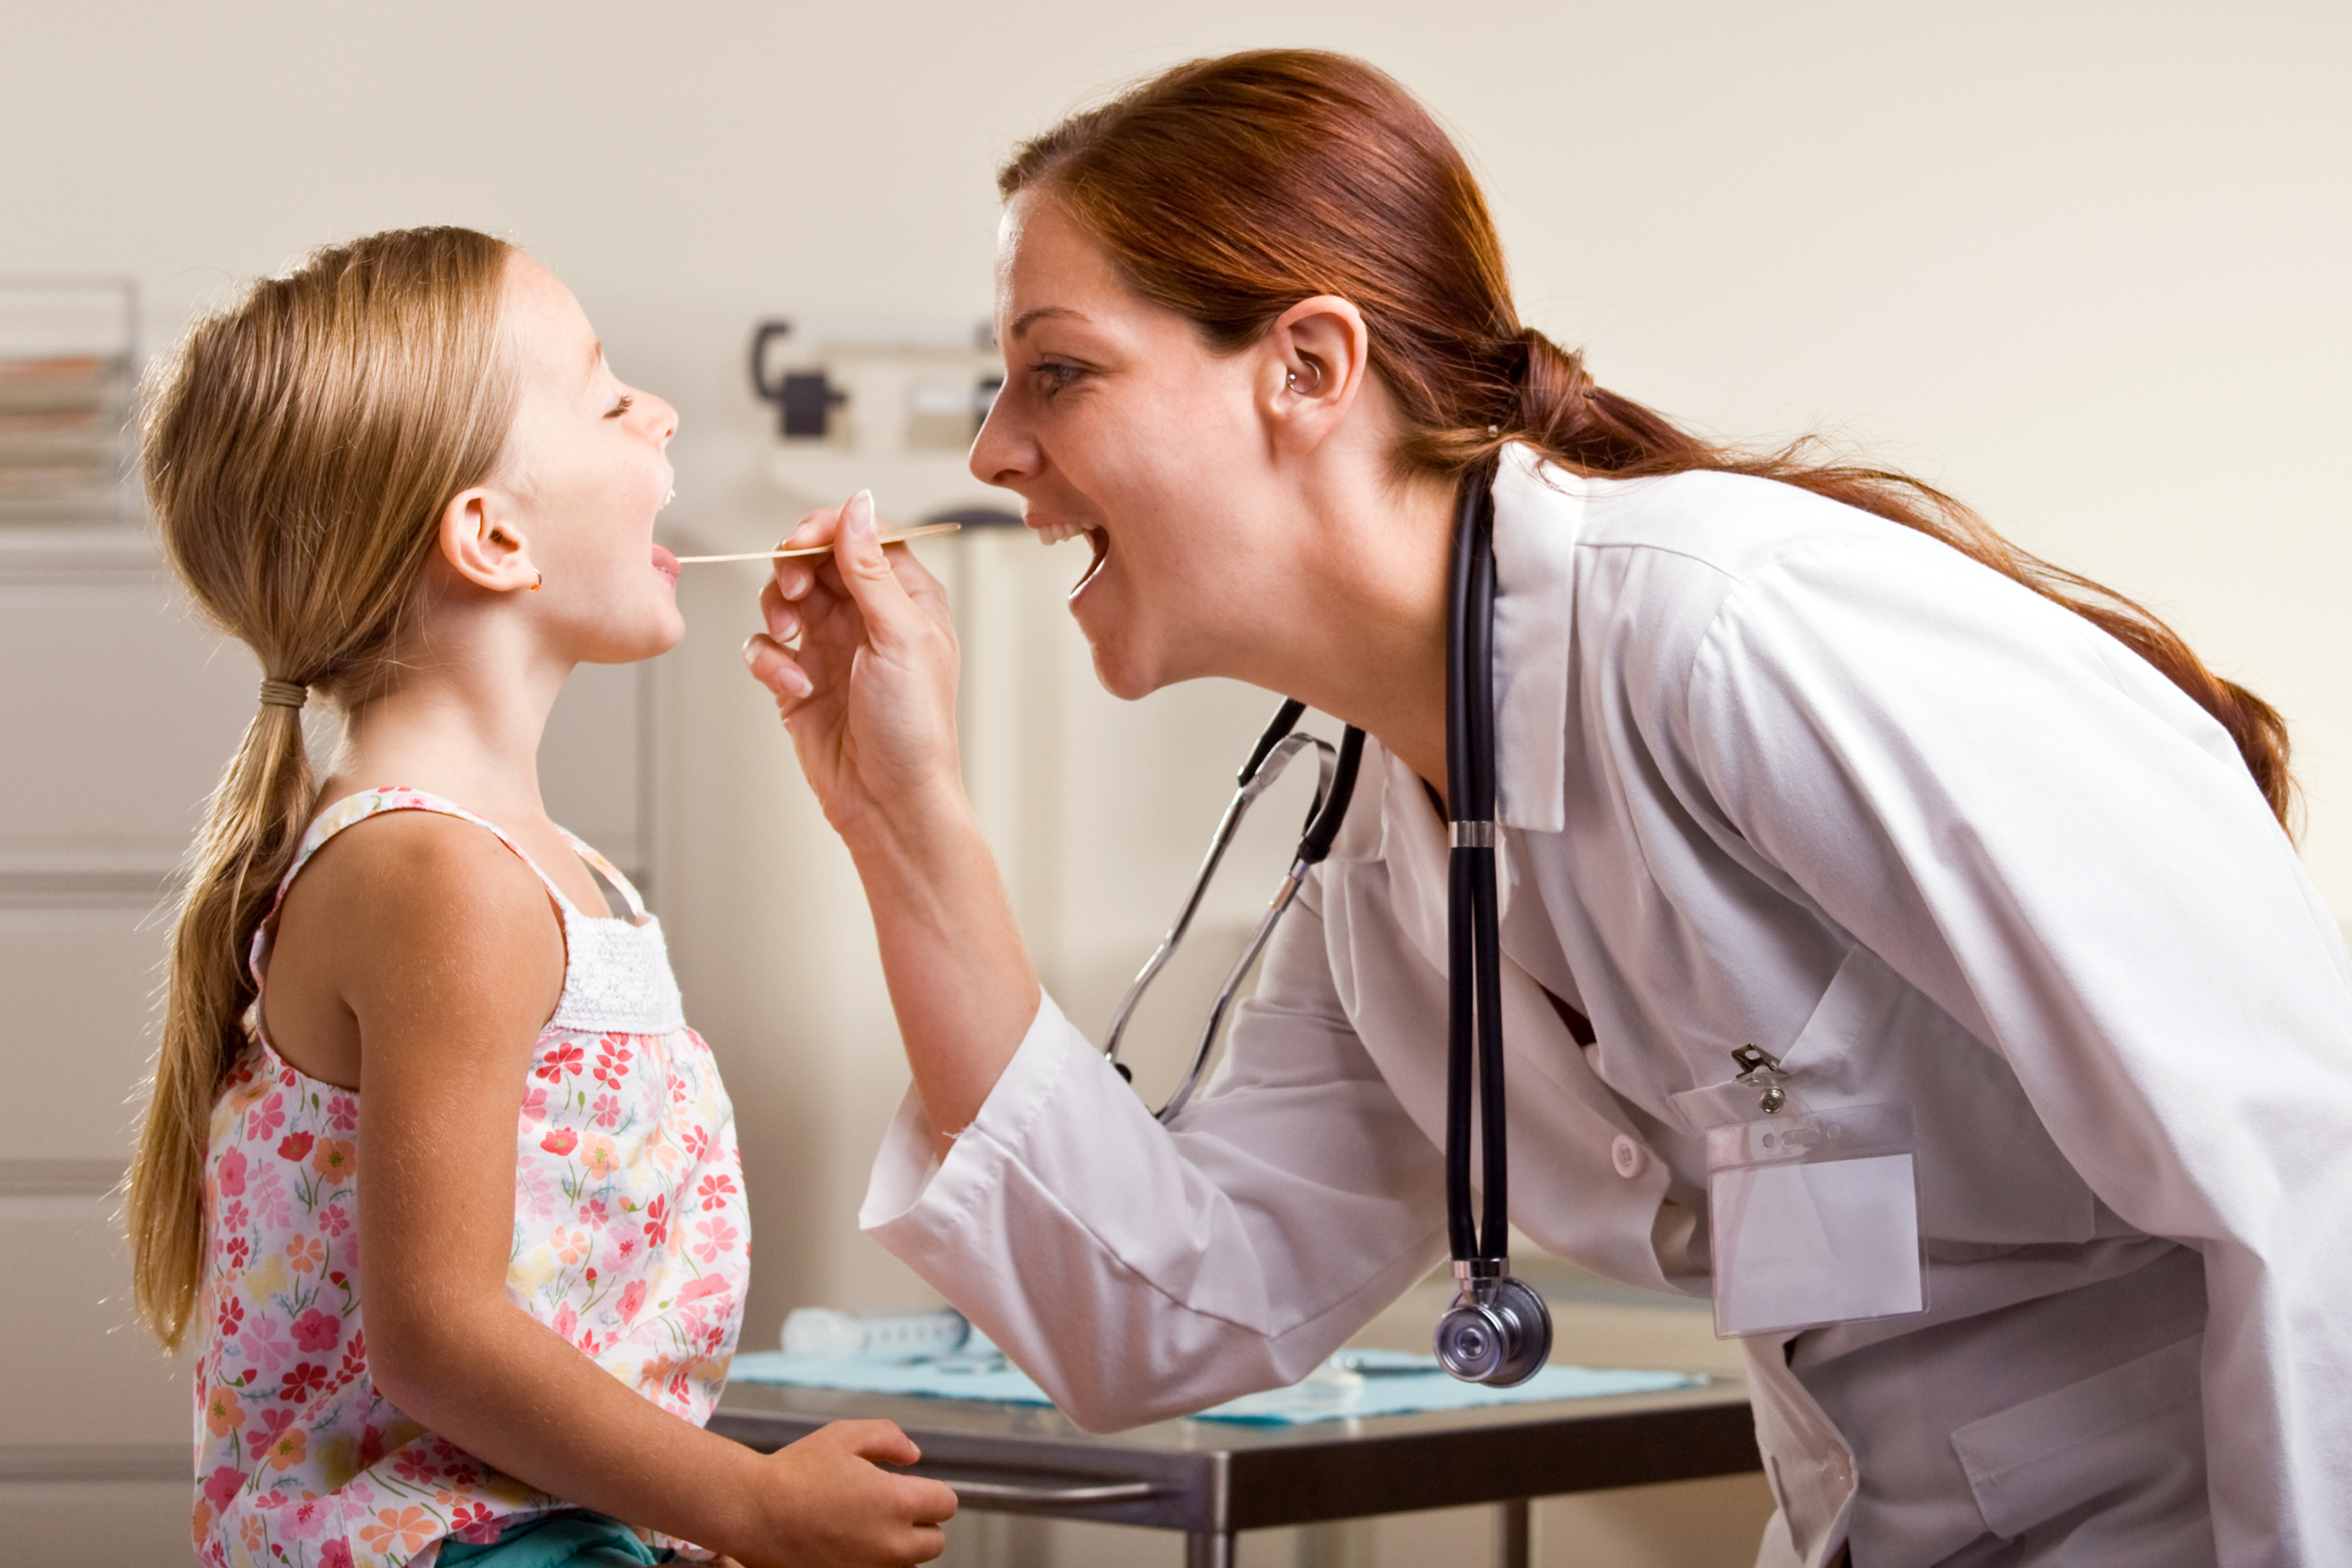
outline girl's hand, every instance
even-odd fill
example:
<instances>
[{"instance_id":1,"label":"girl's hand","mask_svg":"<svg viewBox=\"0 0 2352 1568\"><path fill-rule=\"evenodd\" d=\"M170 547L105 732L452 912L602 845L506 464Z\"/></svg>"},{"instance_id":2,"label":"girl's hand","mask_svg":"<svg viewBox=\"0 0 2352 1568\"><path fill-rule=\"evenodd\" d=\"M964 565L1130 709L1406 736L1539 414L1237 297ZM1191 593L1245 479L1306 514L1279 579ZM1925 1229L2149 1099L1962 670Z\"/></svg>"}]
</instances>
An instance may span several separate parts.
<instances>
[{"instance_id":1,"label":"girl's hand","mask_svg":"<svg viewBox=\"0 0 2352 1568\"><path fill-rule=\"evenodd\" d=\"M861 492L836 511L812 512L791 536L793 544L834 542L830 559L779 561L760 598L766 631L749 638L743 653L751 672L774 693L804 772L832 825L855 848L863 836L961 795L955 732L957 648L945 595L938 583L903 547L880 547L870 492Z\"/></svg>"},{"instance_id":2,"label":"girl's hand","mask_svg":"<svg viewBox=\"0 0 2352 1568\"><path fill-rule=\"evenodd\" d=\"M774 1479L765 1511L767 1552L738 1551L746 1568L899 1568L938 1558L946 1544L940 1524L958 1510L953 1490L940 1481L883 1470L880 1464L908 1465L919 1458L919 1451L895 1424L886 1420L836 1421L767 1458Z\"/></svg>"}]
</instances>

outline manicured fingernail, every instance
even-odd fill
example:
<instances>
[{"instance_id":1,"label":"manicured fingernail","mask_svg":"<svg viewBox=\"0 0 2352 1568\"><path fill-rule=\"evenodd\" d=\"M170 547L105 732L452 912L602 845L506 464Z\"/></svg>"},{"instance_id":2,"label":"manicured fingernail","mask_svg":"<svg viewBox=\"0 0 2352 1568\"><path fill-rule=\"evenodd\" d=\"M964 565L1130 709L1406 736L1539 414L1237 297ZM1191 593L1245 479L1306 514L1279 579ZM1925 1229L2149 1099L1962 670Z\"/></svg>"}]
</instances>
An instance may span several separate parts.
<instances>
[{"instance_id":1,"label":"manicured fingernail","mask_svg":"<svg viewBox=\"0 0 2352 1568\"><path fill-rule=\"evenodd\" d=\"M861 489L849 502L845 513L845 526L851 535L860 537L871 535L874 531L874 508L870 489Z\"/></svg>"},{"instance_id":2,"label":"manicured fingernail","mask_svg":"<svg viewBox=\"0 0 2352 1568\"><path fill-rule=\"evenodd\" d=\"M740 649L740 656L748 667L754 666L756 662L756 647L757 633L746 639Z\"/></svg>"}]
</instances>

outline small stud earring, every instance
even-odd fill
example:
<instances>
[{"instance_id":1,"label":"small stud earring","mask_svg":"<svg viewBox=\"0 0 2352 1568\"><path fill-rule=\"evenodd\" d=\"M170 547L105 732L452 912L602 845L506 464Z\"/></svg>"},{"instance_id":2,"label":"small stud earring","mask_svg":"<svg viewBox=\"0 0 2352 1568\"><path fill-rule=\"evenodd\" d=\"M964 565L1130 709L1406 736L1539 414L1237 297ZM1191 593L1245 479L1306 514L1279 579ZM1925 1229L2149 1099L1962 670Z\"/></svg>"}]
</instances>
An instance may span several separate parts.
<instances>
[{"instance_id":1,"label":"small stud earring","mask_svg":"<svg viewBox=\"0 0 2352 1568\"><path fill-rule=\"evenodd\" d=\"M535 579L529 591L536 592L540 590L543 584L543 573L535 572Z\"/></svg>"}]
</instances>

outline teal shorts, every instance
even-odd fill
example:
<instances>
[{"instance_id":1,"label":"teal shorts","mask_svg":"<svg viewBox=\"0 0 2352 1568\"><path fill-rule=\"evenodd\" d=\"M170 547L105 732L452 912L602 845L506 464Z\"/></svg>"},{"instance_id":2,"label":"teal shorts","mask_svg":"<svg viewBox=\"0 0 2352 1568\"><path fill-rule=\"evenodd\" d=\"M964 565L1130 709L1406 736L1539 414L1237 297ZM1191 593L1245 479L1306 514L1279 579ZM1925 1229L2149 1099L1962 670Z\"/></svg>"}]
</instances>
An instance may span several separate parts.
<instances>
[{"instance_id":1,"label":"teal shorts","mask_svg":"<svg viewBox=\"0 0 2352 1568\"><path fill-rule=\"evenodd\" d=\"M568 1510L520 1521L507 1528L494 1543L472 1543L450 1539L443 1541L438 1562L448 1568L638 1568L672 1562L672 1552L646 1545L628 1526L611 1517L585 1510Z\"/></svg>"}]
</instances>

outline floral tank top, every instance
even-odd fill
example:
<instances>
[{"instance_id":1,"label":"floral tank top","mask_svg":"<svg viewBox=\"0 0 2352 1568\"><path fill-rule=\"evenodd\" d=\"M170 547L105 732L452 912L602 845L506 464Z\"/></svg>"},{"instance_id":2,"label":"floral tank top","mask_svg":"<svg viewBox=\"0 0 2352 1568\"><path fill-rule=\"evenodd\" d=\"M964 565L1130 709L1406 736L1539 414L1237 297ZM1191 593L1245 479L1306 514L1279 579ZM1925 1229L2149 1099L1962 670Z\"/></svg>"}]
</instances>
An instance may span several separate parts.
<instances>
[{"instance_id":1,"label":"floral tank top","mask_svg":"<svg viewBox=\"0 0 2352 1568\"><path fill-rule=\"evenodd\" d=\"M197 1465L193 1531L199 1559L218 1568L390 1568L433 1562L445 1537L489 1542L509 1522L566 1505L486 1466L393 1407L369 1376L357 1226L358 1096L288 1066L257 1028L215 1100L206 1163L206 1278L195 1384ZM278 892L278 903L309 858L335 833L380 812L424 809L472 822L496 835L542 879L562 921L567 953L563 992L534 1047L520 1118L509 1298L647 1399L698 1425L708 1422L736 1345L748 1273L748 1222L730 1107L708 1046L686 1025L660 928L626 879L584 843L564 837L627 901L629 920L584 915L503 832L457 806L411 789L368 790L332 805L311 824ZM258 984L277 907L256 935L251 963Z\"/></svg>"}]
</instances>

